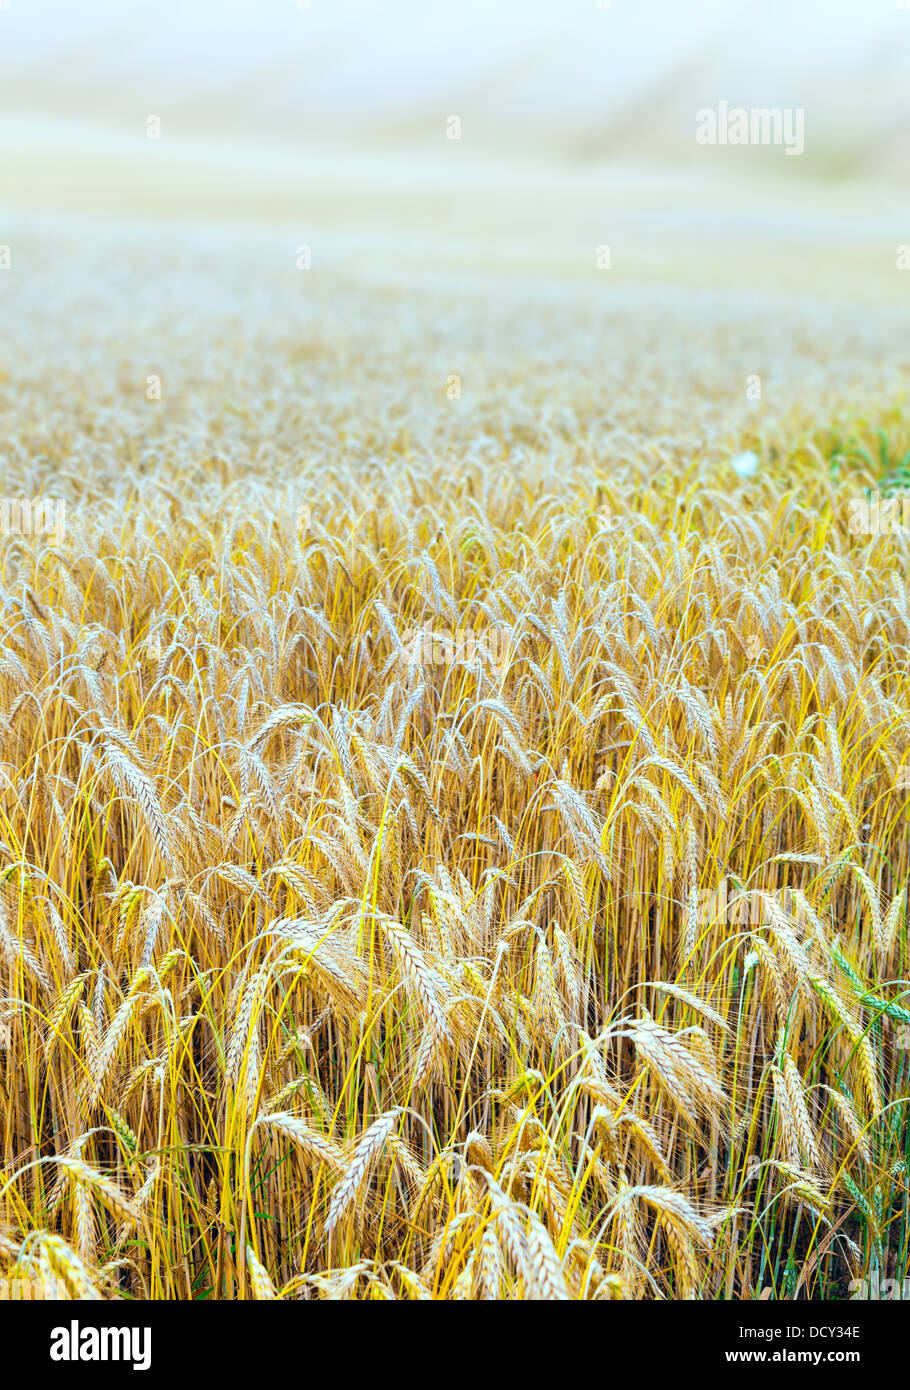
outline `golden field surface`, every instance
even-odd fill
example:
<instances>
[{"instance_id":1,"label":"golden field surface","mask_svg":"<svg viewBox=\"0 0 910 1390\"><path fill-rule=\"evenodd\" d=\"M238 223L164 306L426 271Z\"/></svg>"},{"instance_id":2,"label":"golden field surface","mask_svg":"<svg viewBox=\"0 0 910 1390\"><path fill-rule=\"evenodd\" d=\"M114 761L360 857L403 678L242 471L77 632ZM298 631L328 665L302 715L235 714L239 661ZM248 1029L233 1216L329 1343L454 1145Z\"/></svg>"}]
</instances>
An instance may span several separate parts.
<instances>
[{"instance_id":1,"label":"golden field surface","mask_svg":"<svg viewBox=\"0 0 910 1390\"><path fill-rule=\"evenodd\" d=\"M13 222L0 373L4 497L66 500L63 535L7 534L0 569L0 1278L50 1282L70 1297L439 1299L826 1298L910 1274L910 1006L907 953L910 696L907 535L851 535L848 500L906 482L909 359L889 228L877 242L853 222L805 247L761 222L761 197L697 217L681 195L676 223L637 185L616 193L612 236L595 233L597 197L574 189L575 222L527 189L511 214L495 180L452 199L444 237L426 238L441 209L414 196L409 244L377 212L366 228L326 174L310 271L295 268L307 231L268 205L259 220L227 217L200 237L173 223ZM730 223L776 250L730 252ZM597 272L594 247L610 239L614 269Z\"/></svg>"}]
</instances>

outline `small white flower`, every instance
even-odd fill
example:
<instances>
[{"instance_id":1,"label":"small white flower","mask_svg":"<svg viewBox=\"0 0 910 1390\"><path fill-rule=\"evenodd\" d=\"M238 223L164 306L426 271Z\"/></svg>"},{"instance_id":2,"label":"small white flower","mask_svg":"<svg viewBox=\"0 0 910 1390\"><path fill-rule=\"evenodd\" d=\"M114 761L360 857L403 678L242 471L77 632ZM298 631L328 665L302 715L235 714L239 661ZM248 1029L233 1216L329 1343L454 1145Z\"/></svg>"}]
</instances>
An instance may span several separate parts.
<instances>
[{"instance_id":1,"label":"small white flower","mask_svg":"<svg viewBox=\"0 0 910 1390\"><path fill-rule=\"evenodd\" d=\"M747 478L753 475L758 468L759 460L757 454L752 451L746 451L731 459L731 466L739 478Z\"/></svg>"}]
</instances>

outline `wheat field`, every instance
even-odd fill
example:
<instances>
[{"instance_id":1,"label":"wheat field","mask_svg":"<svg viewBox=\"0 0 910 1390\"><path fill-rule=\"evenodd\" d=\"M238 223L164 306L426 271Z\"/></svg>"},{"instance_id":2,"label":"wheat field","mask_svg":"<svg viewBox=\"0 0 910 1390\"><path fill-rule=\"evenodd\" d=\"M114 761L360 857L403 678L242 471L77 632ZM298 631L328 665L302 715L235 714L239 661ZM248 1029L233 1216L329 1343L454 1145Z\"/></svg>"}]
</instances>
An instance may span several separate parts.
<instances>
[{"instance_id":1,"label":"wheat field","mask_svg":"<svg viewBox=\"0 0 910 1390\"><path fill-rule=\"evenodd\" d=\"M843 1297L860 1281L908 1274L907 800L910 789L908 538L849 534L846 500L905 481L910 440L896 306L872 293L862 311L831 296L793 303L784 341L774 296L630 281L599 302L589 277L443 276L425 267L371 275L366 247L305 281L271 233L212 243L79 228L68 240L26 227L5 290L12 328L0 367L5 495L66 499L65 532L3 538L0 765L0 1276L47 1283L64 1296L147 1299L726 1299ZM748 372L764 374L760 408L744 396Z\"/></svg>"}]
</instances>

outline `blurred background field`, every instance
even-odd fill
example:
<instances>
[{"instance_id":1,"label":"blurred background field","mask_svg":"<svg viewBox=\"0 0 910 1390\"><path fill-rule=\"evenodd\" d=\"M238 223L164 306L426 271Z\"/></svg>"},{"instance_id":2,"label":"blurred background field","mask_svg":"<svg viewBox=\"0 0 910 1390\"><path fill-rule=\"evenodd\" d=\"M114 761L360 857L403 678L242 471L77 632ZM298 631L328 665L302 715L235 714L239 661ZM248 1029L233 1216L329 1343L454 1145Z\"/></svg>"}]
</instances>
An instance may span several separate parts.
<instances>
[{"instance_id":1,"label":"blurred background field","mask_svg":"<svg viewBox=\"0 0 910 1390\"><path fill-rule=\"evenodd\" d=\"M13 3L0 13L0 242L11 247L12 269L0 277L0 365L21 436L31 401L39 437L58 412L116 406L149 439L192 418L225 431L269 429L268 384L295 422L295 449L304 456L327 392L363 407L352 435L364 434L363 453L408 422L408 438L431 447L436 428L473 430L503 409L546 416L557 396L585 433L630 429L652 438L761 439L793 410L877 397L902 401L910 362L906 309L910 274L897 269L898 246L910 239L910 193L906 186L910 13L888 4L669 3L471 4L264 3ZM696 111L719 103L805 108L806 151L795 159L779 148L699 146L694 137ZM163 398L150 409L144 389L149 373L162 377ZM458 418L444 386L453 373L462 379ZM762 377L762 401L745 401L745 378ZM461 139L447 139L449 116L460 117ZM596 267L601 246L610 247L610 270ZM296 268L300 247L309 247L310 270ZM160 139L146 138L149 118L160 119Z\"/></svg>"},{"instance_id":2,"label":"blurred background field","mask_svg":"<svg viewBox=\"0 0 910 1390\"><path fill-rule=\"evenodd\" d=\"M280 228L289 245L311 244L315 272L343 265L352 277L393 283L410 272L458 276L533 277L586 288L589 299L644 282L887 303L906 293L896 267L896 246L910 237L910 197L904 177L910 155L910 13L882 0L792 4L707 0L681 7L665 0L600 8L591 0L440 4L295 1L196 3L12 2L0 15L0 116L3 154L0 208L12 236L25 237L44 220L153 225L166 245L177 228ZM718 104L805 109L806 150L796 159L777 148L699 146L694 139L696 111ZM595 271L595 247L611 246L613 269L606 276ZM238 272L251 279L258 263L238 249ZM257 266L264 277L282 265L280 251ZM447 139L447 119L461 120L461 139ZM145 137L151 116L160 118L160 140Z\"/></svg>"}]
</instances>

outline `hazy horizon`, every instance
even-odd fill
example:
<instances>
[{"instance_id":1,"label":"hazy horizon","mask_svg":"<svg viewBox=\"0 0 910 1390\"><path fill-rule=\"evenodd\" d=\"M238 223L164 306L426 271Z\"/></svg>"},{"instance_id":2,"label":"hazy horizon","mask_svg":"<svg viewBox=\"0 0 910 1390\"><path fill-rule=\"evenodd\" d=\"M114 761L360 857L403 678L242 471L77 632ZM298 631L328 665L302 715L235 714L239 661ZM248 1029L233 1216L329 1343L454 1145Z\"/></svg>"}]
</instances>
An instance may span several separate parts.
<instances>
[{"instance_id":1,"label":"hazy horizon","mask_svg":"<svg viewBox=\"0 0 910 1390\"><path fill-rule=\"evenodd\" d=\"M448 115L461 118L463 159L500 152L576 162L698 160L693 134L696 110L718 104L804 108L808 140L799 175L893 176L906 167L910 146L906 96L910 70L910 13L892 4L837 0L823 7L770 0L759 15L747 0L701 0L682 9L670 0L635 5L619 0L602 10L594 0L557 5L540 0L444 1L430 10L412 0L394 0L379 7L362 0L298 7L294 0L199 0L190 8L172 0L140 1L87 0L76 9L58 0L30 4L10 0L10 10L0 10L0 115L14 130L30 124L53 140L56 124L104 126L111 134L142 130L149 114L159 115L169 139L262 140L311 152L339 146L387 151L438 141ZM755 151L755 162L777 170L767 151Z\"/></svg>"}]
</instances>

